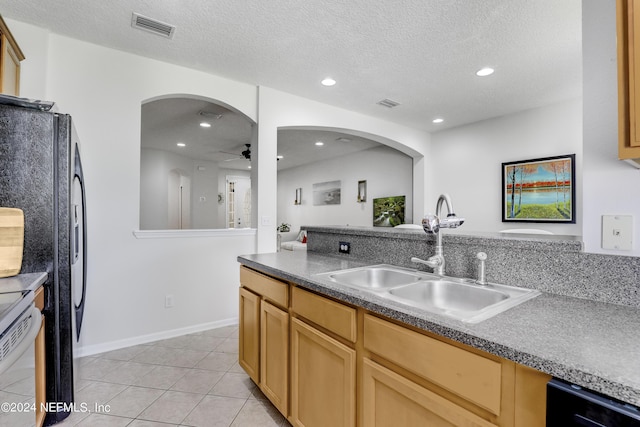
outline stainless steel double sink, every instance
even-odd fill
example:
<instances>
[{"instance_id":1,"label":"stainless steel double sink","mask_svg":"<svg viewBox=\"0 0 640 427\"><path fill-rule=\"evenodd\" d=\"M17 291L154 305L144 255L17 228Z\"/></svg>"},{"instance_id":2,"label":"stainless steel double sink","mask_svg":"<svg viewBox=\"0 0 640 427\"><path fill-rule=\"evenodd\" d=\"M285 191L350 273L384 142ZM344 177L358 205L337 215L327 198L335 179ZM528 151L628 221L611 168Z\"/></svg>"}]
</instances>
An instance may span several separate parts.
<instances>
[{"instance_id":1,"label":"stainless steel double sink","mask_svg":"<svg viewBox=\"0 0 640 427\"><path fill-rule=\"evenodd\" d=\"M477 285L474 280L443 276L384 264L376 265L316 274L314 279L357 289L375 294L385 299L446 316L469 323L477 323L537 296L541 293L536 290L498 284Z\"/></svg>"}]
</instances>

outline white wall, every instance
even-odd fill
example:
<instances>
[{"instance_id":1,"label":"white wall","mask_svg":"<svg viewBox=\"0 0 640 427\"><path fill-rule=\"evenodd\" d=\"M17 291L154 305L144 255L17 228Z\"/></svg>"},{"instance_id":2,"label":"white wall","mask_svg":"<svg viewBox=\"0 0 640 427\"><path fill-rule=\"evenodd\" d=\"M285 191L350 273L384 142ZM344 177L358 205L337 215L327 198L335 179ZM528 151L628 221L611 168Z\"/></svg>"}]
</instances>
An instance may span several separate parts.
<instances>
[{"instance_id":1,"label":"white wall","mask_svg":"<svg viewBox=\"0 0 640 427\"><path fill-rule=\"evenodd\" d=\"M584 191L583 238L587 252L640 256L640 171L617 159L617 140L618 136L617 123L617 72L615 0L584 0L583 5L583 64L584 130L584 171L583 175ZM605 250L601 248L601 216L614 214L633 215L633 251Z\"/></svg>"},{"instance_id":2,"label":"white wall","mask_svg":"<svg viewBox=\"0 0 640 427\"><path fill-rule=\"evenodd\" d=\"M278 204L277 225L285 221L292 225L292 233L283 240L293 240L301 225L343 225L372 226L373 216L373 198L406 195L406 223L412 223L412 206L413 181L412 174L413 158L389 147L383 146L341 157L288 169L278 172ZM340 205L314 206L312 198L312 184L340 180L342 184ZM362 203L357 202L357 187L360 180L367 180L367 201ZM296 188L302 188L302 205L294 205Z\"/></svg>"},{"instance_id":3,"label":"white wall","mask_svg":"<svg viewBox=\"0 0 640 427\"><path fill-rule=\"evenodd\" d=\"M413 183L414 191L413 210L422 216L425 206L424 201L429 190L425 183L425 170L430 160L426 155L430 145L430 135L425 132L313 101L266 87L260 87L258 107L260 112L260 119L258 123L258 135L259 139L257 165L258 184L260 195L277 194L277 169L275 159L277 155L277 129L289 127L305 127L344 131L380 142L397 149L414 158L413 171ZM258 251L263 252L273 251L276 243L277 197L260 197L258 201Z\"/></svg>"},{"instance_id":4,"label":"white wall","mask_svg":"<svg viewBox=\"0 0 640 427\"><path fill-rule=\"evenodd\" d=\"M454 231L462 234L472 231L497 231L508 228L535 228L546 229L556 234L580 235L582 231L580 220L581 213L582 103L580 99L479 122L432 134L433 166L428 173L431 178L429 184L437 194L447 193L451 196L456 214L466 218L464 226ZM506 162L563 155L576 153L576 204L577 224L502 223L501 218L501 163ZM436 198L429 203L430 212L435 210Z\"/></svg>"},{"instance_id":5,"label":"white wall","mask_svg":"<svg viewBox=\"0 0 640 427\"><path fill-rule=\"evenodd\" d=\"M166 94L192 94L219 100L239 110L253 120L257 117L256 90L253 86L52 34L45 37L41 29L13 21L10 26L27 58L23 65L22 96L57 101L59 111L72 115L82 144L81 151L86 182L88 231L88 291L82 343L86 352L100 351L203 326L234 322L237 318L238 254L256 252L255 234L247 233L149 239L138 239L132 234L139 226L140 184L140 110L142 101ZM174 295L175 307L165 310L164 303L166 294ZM42 58L46 58L46 73L32 68L43 66Z\"/></svg>"}]
</instances>

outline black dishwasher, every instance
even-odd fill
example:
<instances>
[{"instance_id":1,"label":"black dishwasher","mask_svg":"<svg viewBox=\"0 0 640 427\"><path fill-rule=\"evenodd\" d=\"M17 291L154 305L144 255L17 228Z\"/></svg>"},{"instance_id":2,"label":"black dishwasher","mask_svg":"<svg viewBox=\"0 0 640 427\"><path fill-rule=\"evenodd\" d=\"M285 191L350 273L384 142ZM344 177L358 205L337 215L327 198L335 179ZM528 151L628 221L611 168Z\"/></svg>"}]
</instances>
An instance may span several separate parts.
<instances>
[{"instance_id":1,"label":"black dishwasher","mask_svg":"<svg viewBox=\"0 0 640 427\"><path fill-rule=\"evenodd\" d=\"M601 394L556 379L552 379L547 386L547 427L570 427L574 426L585 427L640 427L640 410L636 407L610 398Z\"/></svg>"}]
</instances>

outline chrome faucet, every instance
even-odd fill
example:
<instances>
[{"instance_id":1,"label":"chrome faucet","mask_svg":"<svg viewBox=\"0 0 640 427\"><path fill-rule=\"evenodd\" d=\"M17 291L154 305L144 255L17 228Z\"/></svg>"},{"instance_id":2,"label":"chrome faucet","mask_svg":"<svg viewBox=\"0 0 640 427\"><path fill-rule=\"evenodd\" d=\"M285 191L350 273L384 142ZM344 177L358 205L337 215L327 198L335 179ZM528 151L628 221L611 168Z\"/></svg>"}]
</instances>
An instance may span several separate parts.
<instances>
[{"instance_id":1,"label":"chrome faucet","mask_svg":"<svg viewBox=\"0 0 640 427\"><path fill-rule=\"evenodd\" d=\"M462 225L465 219L456 216L454 212L451 200L448 194L441 194L438 199L436 206L436 214L427 214L422 221L423 228L426 233L436 235L436 240L435 255L426 260L415 257L410 258L412 262L420 263L424 264L433 269L434 274L444 275L445 269L445 259L443 253L442 234L439 232L441 228L456 228ZM441 217L442 202L446 203L448 213L446 218Z\"/></svg>"}]
</instances>

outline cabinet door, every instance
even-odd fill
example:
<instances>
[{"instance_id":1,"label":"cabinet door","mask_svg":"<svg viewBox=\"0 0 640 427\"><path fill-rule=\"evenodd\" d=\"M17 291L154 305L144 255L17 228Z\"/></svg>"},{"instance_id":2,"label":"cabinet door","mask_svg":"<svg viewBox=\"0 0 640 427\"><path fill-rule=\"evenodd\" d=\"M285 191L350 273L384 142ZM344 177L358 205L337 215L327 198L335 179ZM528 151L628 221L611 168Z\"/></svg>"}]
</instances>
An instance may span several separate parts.
<instances>
[{"instance_id":1,"label":"cabinet door","mask_svg":"<svg viewBox=\"0 0 640 427\"><path fill-rule=\"evenodd\" d=\"M263 300L261 304L261 343L260 388L269 399L284 416L288 416L288 382L289 316L288 312L282 310Z\"/></svg>"},{"instance_id":2,"label":"cabinet door","mask_svg":"<svg viewBox=\"0 0 640 427\"><path fill-rule=\"evenodd\" d=\"M394 427L398 426L409 427L421 427L425 426L436 427L495 427L495 425L460 407L440 396L422 387L386 368L366 358L363 361L363 371L362 410L364 427Z\"/></svg>"},{"instance_id":3,"label":"cabinet door","mask_svg":"<svg viewBox=\"0 0 640 427\"><path fill-rule=\"evenodd\" d=\"M240 288L239 303L239 364L247 373L256 384L259 384L260 342L260 297L244 288Z\"/></svg>"},{"instance_id":4,"label":"cabinet door","mask_svg":"<svg viewBox=\"0 0 640 427\"><path fill-rule=\"evenodd\" d=\"M294 426L317 427L355 426L356 399L355 385L356 379L356 351L292 317L291 356L291 421Z\"/></svg>"}]
</instances>

